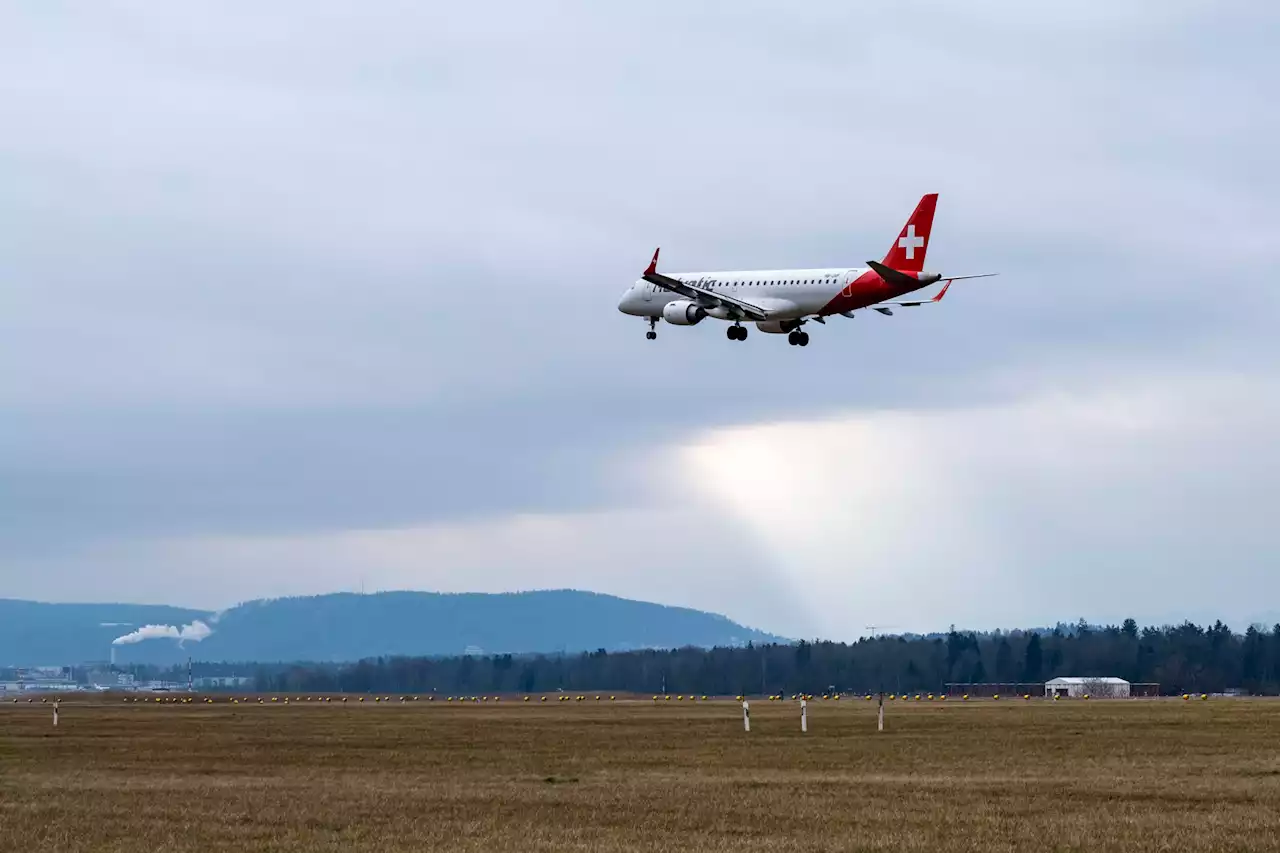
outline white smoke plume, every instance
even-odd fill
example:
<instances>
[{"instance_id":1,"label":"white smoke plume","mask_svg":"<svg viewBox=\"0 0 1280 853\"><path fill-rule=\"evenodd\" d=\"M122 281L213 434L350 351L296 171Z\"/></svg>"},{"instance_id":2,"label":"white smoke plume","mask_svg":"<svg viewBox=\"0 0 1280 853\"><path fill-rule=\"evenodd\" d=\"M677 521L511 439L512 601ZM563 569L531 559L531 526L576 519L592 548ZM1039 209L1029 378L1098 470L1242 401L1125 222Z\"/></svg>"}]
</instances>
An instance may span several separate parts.
<instances>
[{"instance_id":1,"label":"white smoke plume","mask_svg":"<svg viewBox=\"0 0 1280 853\"><path fill-rule=\"evenodd\" d=\"M181 641L189 640L195 642L199 642L213 633L212 629L205 623L199 620L193 622L180 628L169 625L146 625L130 633L117 638L112 641L113 645L131 644L154 638L172 638Z\"/></svg>"}]
</instances>

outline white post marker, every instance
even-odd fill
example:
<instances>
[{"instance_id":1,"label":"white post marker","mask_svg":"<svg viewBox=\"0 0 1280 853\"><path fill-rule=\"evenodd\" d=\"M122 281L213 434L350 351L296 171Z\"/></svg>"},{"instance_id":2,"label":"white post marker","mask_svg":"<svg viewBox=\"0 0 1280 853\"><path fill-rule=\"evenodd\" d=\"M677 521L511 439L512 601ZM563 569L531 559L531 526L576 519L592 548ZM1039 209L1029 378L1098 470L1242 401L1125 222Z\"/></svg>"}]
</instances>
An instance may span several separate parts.
<instances>
[{"instance_id":1,"label":"white post marker","mask_svg":"<svg viewBox=\"0 0 1280 853\"><path fill-rule=\"evenodd\" d=\"M744 731L748 732L750 731L749 712L749 704L747 700L743 700L742 704L744 728Z\"/></svg>"},{"instance_id":2,"label":"white post marker","mask_svg":"<svg viewBox=\"0 0 1280 853\"><path fill-rule=\"evenodd\" d=\"M58 726L58 701L56 698L53 709L53 726L56 727Z\"/></svg>"},{"instance_id":3,"label":"white post marker","mask_svg":"<svg viewBox=\"0 0 1280 853\"><path fill-rule=\"evenodd\" d=\"M801 727L802 733L807 732L807 700L801 699L800 705L801 713Z\"/></svg>"},{"instance_id":4,"label":"white post marker","mask_svg":"<svg viewBox=\"0 0 1280 853\"><path fill-rule=\"evenodd\" d=\"M881 732L884 730L884 712L883 693L879 693L878 725L878 731Z\"/></svg>"}]
</instances>

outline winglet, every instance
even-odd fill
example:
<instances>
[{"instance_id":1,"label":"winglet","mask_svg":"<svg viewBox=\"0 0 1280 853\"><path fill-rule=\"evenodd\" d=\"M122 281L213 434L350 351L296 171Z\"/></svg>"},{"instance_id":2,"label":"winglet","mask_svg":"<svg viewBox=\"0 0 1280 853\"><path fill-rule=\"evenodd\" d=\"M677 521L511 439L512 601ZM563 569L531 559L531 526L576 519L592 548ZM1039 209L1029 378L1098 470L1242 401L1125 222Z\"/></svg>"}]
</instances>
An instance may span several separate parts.
<instances>
[{"instance_id":1,"label":"winglet","mask_svg":"<svg viewBox=\"0 0 1280 853\"><path fill-rule=\"evenodd\" d=\"M931 301L936 303L941 301L952 283L949 279L944 285L942 289Z\"/></svg>"},{"instance_id":2,"label":"winglet","mask_svg":"<svg viewBox=\"0 0 1280 853\"><path fill-rule=\"evenodd\" d=\"M644 273L645 276L656 274L656 265L659 257L660 247L655 250L652 259Z\"/></svg>"}]
</instances>

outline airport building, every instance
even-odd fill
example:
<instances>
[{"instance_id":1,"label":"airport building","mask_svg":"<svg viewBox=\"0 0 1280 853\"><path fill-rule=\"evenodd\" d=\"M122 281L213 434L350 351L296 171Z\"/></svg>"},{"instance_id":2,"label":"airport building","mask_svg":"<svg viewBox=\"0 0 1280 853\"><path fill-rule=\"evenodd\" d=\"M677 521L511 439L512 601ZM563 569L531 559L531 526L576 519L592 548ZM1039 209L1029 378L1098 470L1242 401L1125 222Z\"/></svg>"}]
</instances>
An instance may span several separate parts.
<instances>
[{"instance_id":1,"label":"airport building","mask_svg":"<svg viewBox=\"0 0 1280 853\"><path fill-rule=\"evenodd\" d=\"M42 666L40 667L20 668L13 671L15 677L6 679L0 683L0 696L26 692L74 691L80 687L73 677L70 667Z\"/></svg>"},{"instance_id":2,"label":"airport building","mask_svg":"<svg viewBox=\"0 0 1280 853\"><path fill-rule=\"evenodd\" d=\"M1131 683L1118 677L1059 677L1046 682L1044 688L1046 698L1060 697L1065 698L1081 698L1087 695L1093 698L1128 698L1131 694Z\"/></svg>"}]
</instances>

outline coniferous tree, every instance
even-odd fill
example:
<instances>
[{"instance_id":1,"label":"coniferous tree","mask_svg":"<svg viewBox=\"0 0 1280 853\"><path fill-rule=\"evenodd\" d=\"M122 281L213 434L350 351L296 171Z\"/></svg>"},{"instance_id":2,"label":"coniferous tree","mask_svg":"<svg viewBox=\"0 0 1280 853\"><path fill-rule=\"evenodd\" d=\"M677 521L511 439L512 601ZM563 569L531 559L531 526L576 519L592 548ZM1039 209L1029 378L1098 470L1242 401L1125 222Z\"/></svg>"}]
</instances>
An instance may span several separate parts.
<instances>
[{"instance_id":1,"label":"coniferous tree","mask_svg":"<svg viewBox=\"0 0 1280 853\"><path fill-rule=\"evenodd\" d=\"M1002 682L1012 682L1017 680L1012 648L1007 638L1001 637L997 645L995 662L996 672L996 680Z\"/></svg>"},{"instance_id":2,"label":"coniferous tree","mask_svg":"<svg viewBox=\"0 0 1280 853\"><path fill-rule=\"evenodd\" d=\"M1025 654L1022 680L1028 682L1035 682L1041 680L1041 674L1043 666L1041 643L1039 633L1033 633L1028 640Z\"/></svg>"}]
</instances>

